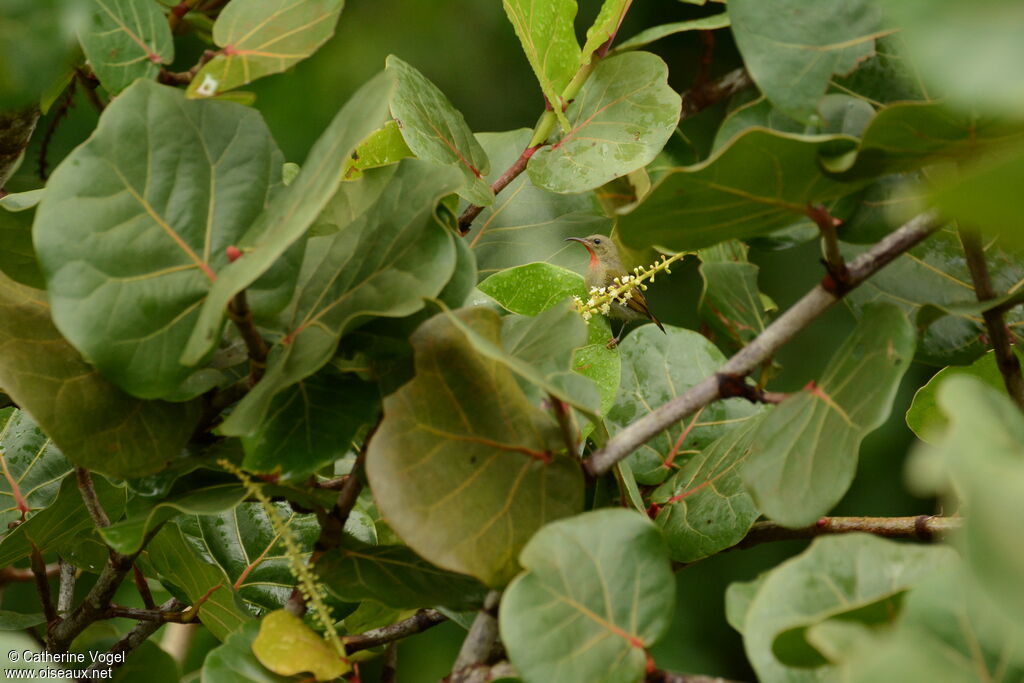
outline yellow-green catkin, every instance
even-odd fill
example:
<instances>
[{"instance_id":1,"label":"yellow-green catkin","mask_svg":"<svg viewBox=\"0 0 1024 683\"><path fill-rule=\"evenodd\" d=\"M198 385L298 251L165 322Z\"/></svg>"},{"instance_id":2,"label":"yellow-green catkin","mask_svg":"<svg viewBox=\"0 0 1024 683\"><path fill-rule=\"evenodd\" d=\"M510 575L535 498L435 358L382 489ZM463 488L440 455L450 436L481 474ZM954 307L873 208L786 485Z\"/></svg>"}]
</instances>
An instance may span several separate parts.
<instances>
[{"instance_id":1,"label":"yellow-green catkin","mask_svg":"<svg viewBox=\"0 0 1024 683\"><path fill-rule=\"evenodd\" d=\"M688 252L681 252L671 256L662 256L660 260L645 268L638 267L633 269L633 273L614 278L612 286L606 287L592 287L589 293L589 298L585 302L578 296L573 297L575 307L585 321L589 323L590 318L597 314L608 315L612 303L626 304L633 296L633 290L639 288L642 292L647 289L647 281L654 282L656 274L663 272L670 274L669 266L683 257Z\"/></svg>"}]
</instances>

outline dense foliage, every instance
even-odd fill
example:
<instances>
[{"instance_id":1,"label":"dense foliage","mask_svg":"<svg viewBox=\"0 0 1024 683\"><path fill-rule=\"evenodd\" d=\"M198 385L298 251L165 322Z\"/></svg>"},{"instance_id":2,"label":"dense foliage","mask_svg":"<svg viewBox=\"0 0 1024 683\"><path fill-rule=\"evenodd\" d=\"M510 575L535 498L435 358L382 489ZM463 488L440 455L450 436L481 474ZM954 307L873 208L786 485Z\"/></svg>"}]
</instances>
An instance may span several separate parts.
<instances>
[{"instance_id":1,"label":"dense foliage","mask_svg":"<svg viewBox=\"0 0 1024 683\"><path fill-rule=\"evenodd\" d=\"M544 103L534 128L475 134L453 102L415 65L393 55L339 110L300 165L286 160L246 85L310 58L335 32L344 0L8 0L0 26L0 452L2 629L9 651L128 653L115 680L267 681L396 678L397 644L447 620L466 630L449 681L601 682L686 681L703 672L670 673L652 650L677 617L677 574L708 557L782 539L816 539L801 553L713 598L741 635L752 672L764 681L1024 681L1024 383L1018 358L1024 267L1016 196L1024 181L1024 80L1019 71L1024 20L1018 2L993 0L980 12L957 0L688 0L691 18L619 36L632 0L604 0L578 35L576 0L502 0ZM613 345L607 294L586 289L587 250L565 238L607 234L654 295L672 269L694 261L704 285L693 326L642 324ZM828 517L856 480L861 443L890 417L899 387L915 362L939 370L916 394L905 421L918 438L908 458L906 485L922 498L918 517ZM857 321L849 336L818 341L832 358L804 389L782 394L778 351L833 305L847 306ZM820 284L783 311L762 291L750 248L785 250L820 241ZM101 112L92 134L62 158L47 159L47 145L78 91ZM682 36L699 49L691 87L679 94L657 42ZM203 636L171 655L148 638L167 622L201 624ZM731 39L741 65L716 68L715 45ZM43 139L38 180L23 152Z\"/></svg>"}]
</instances>

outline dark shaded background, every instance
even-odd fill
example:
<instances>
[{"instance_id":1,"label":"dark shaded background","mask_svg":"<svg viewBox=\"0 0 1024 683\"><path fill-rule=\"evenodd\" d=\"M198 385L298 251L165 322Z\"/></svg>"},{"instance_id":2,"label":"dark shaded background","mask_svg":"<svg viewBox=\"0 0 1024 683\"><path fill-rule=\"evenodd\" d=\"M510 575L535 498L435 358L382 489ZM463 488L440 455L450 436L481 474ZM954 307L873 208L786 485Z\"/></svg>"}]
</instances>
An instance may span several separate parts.
<instances>
[{"instance_id":1,"label":"dark shaded background","mask_svg":"<svg viewBox=\"0 0 1024 683\"><path fill-rule=\"evenodd\" d=\"M384 66L384 58L392 52L419 69L445 92L476 132L532 127L543 108L542 96L498 0L348 0L335 37L313 57L285 74L266 78L247 88L257 95L256 107L263 113L288 160L301 163L309 147L350 94ZM669 633L652 651L659 668L753 680L739 636L724 619L724 591L732 580L747 580L805 547L805 542L789 542L722 554L679 572L676 618ZM933 502L912 499L902 486L904 457L913 439L902 418L915 391L935 369L914 365L904 380L889 422L864 442L857 480L835 514L906 515L933 512ZM778 359L785 371L769 387L779 391L795 391L817 375L854 325L849 313L841 305L813 324L783 350ZM751 251L751 259L761 266L761 288L784 309L814 285L822 275L817 244L813 243L781 252ZM447 623L399 646L399 682L434 681L448 672L465 632ZM690 258L648 293L654 309L665 322L697 329L696 307L701 287L694 258ZM721 6L697 7L674 0L636 0L620 34L627 37L648 26L716 13ZM697 33L663 39L652 48L669 63L672 87L685 91L694 78L702 49ZM47 156L51 169L73 146L81 142L95 125L96 114L81 97L53 137ZM740 63L727 30L717 32L712 73L721 75ZM7 187L11 192L38 186L39 135L23 167ZM185 70L195 62L203 46L179 40L178 60L172 70ZM599 0L580 0L579 32L582 36L599 6ZM723 110L703 113L709 131ZM364 680L376 680L375 665L364 666ZM40 123L43 132L52 116Z\"/></svg>"}]
</instances>

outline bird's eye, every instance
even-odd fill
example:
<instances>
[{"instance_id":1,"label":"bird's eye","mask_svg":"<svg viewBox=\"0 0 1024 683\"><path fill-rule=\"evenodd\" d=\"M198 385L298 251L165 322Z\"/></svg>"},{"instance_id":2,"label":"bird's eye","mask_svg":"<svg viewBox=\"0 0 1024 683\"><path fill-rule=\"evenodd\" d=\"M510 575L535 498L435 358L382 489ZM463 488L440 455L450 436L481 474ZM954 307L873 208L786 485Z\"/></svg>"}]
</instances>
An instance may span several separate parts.
<instances>
[{"instance_id":1,"label":"bird's eye","mask_svg":"<svg viewBox=\"0 0 1024 683\"><path fill-rule=\"evenodd\" d=\"M601 244L601 240L599 239L594 239L593 242L596 245Z\"/></svg>"}]
</instances>

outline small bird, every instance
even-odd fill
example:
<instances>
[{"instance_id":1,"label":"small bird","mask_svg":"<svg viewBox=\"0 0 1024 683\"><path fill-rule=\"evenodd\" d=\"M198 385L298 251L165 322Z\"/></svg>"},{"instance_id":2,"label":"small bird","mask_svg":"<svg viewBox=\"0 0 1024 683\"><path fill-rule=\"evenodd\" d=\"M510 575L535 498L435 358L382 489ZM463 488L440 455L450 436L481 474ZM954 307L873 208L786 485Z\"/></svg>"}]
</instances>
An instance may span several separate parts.
<instances>
[{"instance_id":1,"label":"small bird","mask_svg":"<svg viewBox=\"0 0 1024 683\"><path fill-rule=\"evenodd\" d=\"M598 234L583 238L569 237L565 241L575 241L587 248L591 259L584 279L588 289L595 287L615 287L614 279L628 274L620 259L617 247L610 237ZM632 296L625 303L611 302L610 316L624 321L617 336L612 340L612 345L619 343L627 322L646 318L652 321L665 333L665 329L662 324L650 310L641 289L637 287L632 290Z\"/></svg>"}]
</instances>

